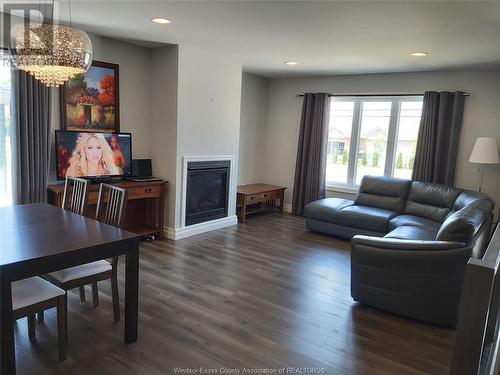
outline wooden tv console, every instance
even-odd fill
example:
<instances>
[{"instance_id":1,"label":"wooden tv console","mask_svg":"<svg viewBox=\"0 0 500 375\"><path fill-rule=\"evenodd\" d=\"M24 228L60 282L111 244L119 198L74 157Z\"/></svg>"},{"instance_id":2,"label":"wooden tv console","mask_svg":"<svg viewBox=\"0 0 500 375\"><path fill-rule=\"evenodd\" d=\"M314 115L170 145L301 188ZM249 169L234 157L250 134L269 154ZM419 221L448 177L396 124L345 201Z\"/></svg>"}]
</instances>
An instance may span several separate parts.
<instances>
[{"instance_id":1,"label":"wooden tv console","mask_svg":"<svg viewBox=\"0 0 500 375\"><path fill-rule=\"evenodd\" d=\"M125 215L124 228L132 232L142 235L158 236L162 240L163 236L164 216L163 218L166 186L168 182L163 181L145 182L121 181L110 184L127 189L128 193L128 200ZM64 183L49 185L48 190L48 199L50 203L58 207L62 207L62 201L64 190ZM99 184L91 184L89 188L88 205L85 215L92 218L95 216L95 212L97 201L99 188Z\"/></svg>"}]
</instances>

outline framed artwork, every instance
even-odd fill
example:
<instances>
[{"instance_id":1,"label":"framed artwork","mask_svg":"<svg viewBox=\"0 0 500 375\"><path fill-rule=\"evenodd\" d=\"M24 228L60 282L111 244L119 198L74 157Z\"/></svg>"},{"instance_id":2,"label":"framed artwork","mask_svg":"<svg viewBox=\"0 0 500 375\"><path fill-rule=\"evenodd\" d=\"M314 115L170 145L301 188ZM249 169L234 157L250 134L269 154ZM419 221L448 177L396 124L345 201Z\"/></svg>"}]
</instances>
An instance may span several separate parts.
<instances>
[{"instance_id":1,"label":"framed artwork","mask_svg":"<svg viewBox=\"0 0 500 375\"><path fill-rule=\"evenodd\" d=\"M97 61L93 61L91 66L86 73L77 75L64 84L61 88L61 124L62 130L101 132L120 132L119 109L119 65Z\"/></svg>"}]
</instances>

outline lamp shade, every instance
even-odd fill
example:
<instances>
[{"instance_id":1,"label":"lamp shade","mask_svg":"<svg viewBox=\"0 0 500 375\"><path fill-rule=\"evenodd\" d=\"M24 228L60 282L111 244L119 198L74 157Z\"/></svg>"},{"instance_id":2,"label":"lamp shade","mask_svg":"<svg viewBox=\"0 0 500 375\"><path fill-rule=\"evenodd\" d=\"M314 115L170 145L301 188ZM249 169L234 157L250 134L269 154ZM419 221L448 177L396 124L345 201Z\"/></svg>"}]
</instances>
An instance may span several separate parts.
<instances>
[{"instance_id":1,"label":"lamp shade","mask_svg":"<svg viewBox=\"0 0 500 375\"><path fill-rule=\"evenodd\" d=\"M500 163L498 151L497 143L495 138L487 137L478 137L475 143L468 162L486 164L496 164Z\"/></svg>"}]
</instances>

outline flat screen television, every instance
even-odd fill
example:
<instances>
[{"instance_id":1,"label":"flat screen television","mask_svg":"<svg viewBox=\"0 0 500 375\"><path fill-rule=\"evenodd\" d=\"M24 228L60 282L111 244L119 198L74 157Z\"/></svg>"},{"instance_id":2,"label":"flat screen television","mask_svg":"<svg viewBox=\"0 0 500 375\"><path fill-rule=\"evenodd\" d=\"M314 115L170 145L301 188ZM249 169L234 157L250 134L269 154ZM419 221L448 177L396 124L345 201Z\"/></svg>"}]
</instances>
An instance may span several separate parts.
<instances>
[{"instance_id":1,"label":"flat screen television","mask_svg":"<svg viewBox=\"0 0 500 375\"><path fill-rule=\"evenodd\" d=\"M132 155L131 137L130 133L99 133L71 131L62 131L56 130L55 137L57 178L62 181L67 176L87 178L100 178L105 177L128 176L131 174Z\"/></svg>"}]
</instances>

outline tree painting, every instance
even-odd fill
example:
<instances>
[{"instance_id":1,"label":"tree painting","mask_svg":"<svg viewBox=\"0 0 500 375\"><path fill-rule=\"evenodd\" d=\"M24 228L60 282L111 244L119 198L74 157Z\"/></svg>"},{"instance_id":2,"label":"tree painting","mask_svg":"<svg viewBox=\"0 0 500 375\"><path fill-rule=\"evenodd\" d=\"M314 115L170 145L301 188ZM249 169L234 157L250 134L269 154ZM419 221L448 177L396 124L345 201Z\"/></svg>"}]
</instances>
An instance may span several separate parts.
<instances>
[{"instance_id":1,"label":"tree painting","mask_svg":"<svg viewBox=\"0 0 500 375\"><path fill-rule=\"evenodd\" d=\"M63 106L63 124L65 124L67 130L110 131L119 131L119 106L117 93L118 91L118 65L113 64L96 62L94 61L88 72L74 77L63 87L63 99L65 102Z\"/></svg>"},{"instance_id":2,"label":"tree painting","mask_svg":"<svg viewBox=\"0 0 500 375\"><path fill-rule=\"evenodd\" d=\"M114 106L115 100L114 86L115 88L114 77L107 75L100 82L100 86L102 90L99 94L99 101L103 107L110 107Z\"/></svg>"}]
</instances>

